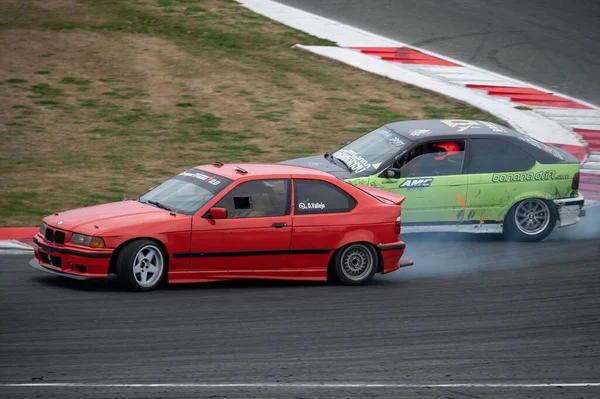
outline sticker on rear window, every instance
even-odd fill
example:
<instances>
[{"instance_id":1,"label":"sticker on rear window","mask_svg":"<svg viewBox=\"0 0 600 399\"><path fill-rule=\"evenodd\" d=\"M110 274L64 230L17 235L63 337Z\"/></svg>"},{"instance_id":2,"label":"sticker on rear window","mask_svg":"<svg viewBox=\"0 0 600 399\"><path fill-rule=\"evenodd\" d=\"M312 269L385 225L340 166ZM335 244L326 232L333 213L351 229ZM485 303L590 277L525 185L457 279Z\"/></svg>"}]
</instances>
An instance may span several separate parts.
<instances>
[{"instance_id":1,"label":"sticker on rear window","mask_svg":"<svg viewBox=\"0 0 600 399\"><path fill-rule=\"evenodd\" d=\"M320 202L309 202L310 200L311 199L307 198L306 199L298 204L298 208L302 210L313 209L325 209L326 207L324 203Z\"/></svg>"}]
</instances>

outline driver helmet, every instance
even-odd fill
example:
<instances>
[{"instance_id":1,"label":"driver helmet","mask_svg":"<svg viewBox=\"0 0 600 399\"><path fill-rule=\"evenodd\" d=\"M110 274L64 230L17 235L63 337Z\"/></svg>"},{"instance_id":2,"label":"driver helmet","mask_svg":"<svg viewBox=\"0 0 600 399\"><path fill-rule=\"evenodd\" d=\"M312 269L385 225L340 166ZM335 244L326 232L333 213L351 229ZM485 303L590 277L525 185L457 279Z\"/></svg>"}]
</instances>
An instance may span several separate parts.
<instances>
[{"instance_id":1,"label":"driver helmet","mask_svg":"<svg viewBox=\"0 0 600 399\"><path fill-rule=\"evenodd\" d=\"M437 149L437 156L433 157L438 161L443 160L448 156L457 155L460 151L460 147L458 143L450 141L448 142L442 142L434 144L433 148Z\"/></svg>"}]
</instances>

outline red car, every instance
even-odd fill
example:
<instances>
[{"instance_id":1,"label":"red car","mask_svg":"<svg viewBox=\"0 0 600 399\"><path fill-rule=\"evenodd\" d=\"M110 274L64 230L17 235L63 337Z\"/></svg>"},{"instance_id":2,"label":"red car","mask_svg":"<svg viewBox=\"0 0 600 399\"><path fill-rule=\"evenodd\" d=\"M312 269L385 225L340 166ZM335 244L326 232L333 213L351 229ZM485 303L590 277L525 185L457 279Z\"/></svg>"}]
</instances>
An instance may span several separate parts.
<instances>
[{"instance_id":1,"label":"red car","mask_svg":"<svg viewBox=\"0 0 600 399\"><path fill-rule=\"evenodd\" d=\"M163 280L172 283L202 282L236 279L283 279L325 281L337 280L346 285L360 285L369 282L374 273L388 273L412 264L411 260L401 260L406 245L399 239L402 196L385 191L363 186L356 187L325 172L300 166L263 164L224 164L217 162L187 170L161 184L136 200L128 200L61 212L46 217L34 239L35 257L29 265L44 271L76 279L103 278L115 273L122 284L132 290L147 291L156 288Z\"/></svg>"}]
</instances>

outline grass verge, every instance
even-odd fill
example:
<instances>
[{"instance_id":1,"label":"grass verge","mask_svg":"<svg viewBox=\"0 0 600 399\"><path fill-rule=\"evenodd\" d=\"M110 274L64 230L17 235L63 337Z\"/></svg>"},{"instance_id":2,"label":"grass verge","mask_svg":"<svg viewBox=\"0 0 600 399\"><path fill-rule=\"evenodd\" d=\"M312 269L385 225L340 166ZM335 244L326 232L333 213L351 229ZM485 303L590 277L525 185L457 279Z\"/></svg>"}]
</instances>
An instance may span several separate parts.
<instances>
[{"instance_id":1,"label":"grass verge","mask_svg":"<svg viewBox=\"0 0 600 399\"><path fill-rule=\"evenodd\" d=\"M332 44L258 16L230 0L5 0L0 3L0 45L4 51L0 61L0 133L4 147L0 155L0 226L36 225L44 215L65 209L138 196L152 186L190 166L213 161L275 161L329 151L382 124L398 120L438 117L495 120L489 115L446 98L291 49L293 44L324 45Z\"/></svg>"}]
</instances>

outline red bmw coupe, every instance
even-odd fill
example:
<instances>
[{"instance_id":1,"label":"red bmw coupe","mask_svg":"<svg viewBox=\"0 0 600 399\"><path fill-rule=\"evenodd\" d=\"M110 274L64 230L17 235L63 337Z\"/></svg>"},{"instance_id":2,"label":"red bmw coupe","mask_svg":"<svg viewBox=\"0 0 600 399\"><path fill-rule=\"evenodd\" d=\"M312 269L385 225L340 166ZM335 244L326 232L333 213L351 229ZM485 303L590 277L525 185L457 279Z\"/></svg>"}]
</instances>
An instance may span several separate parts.
<instances>
[{"instance_id":1,"label":"red bmw coupe","mask_svg":"<svg viewBox=\"0 0 600 399\"><path fill-rule=\"evenodd\" d=\"M44 218L39 232L34 238L35 257L29 264L37 269L58 275L78 279L103 278L115 273L123 285L132 290L150 291L163 282L175 283L198 282L238 279L289 279L293 280L336 281L349 285L367 284L375 273L388 273L412 264L412 260L401 260L406 245L399 239L403 196L364 186L353 186L325 172L300 166L265 164L224 164L217 162L189 169L170 179L135 200L128 200L55 213Z\"/></svg>"}]
</instances>

